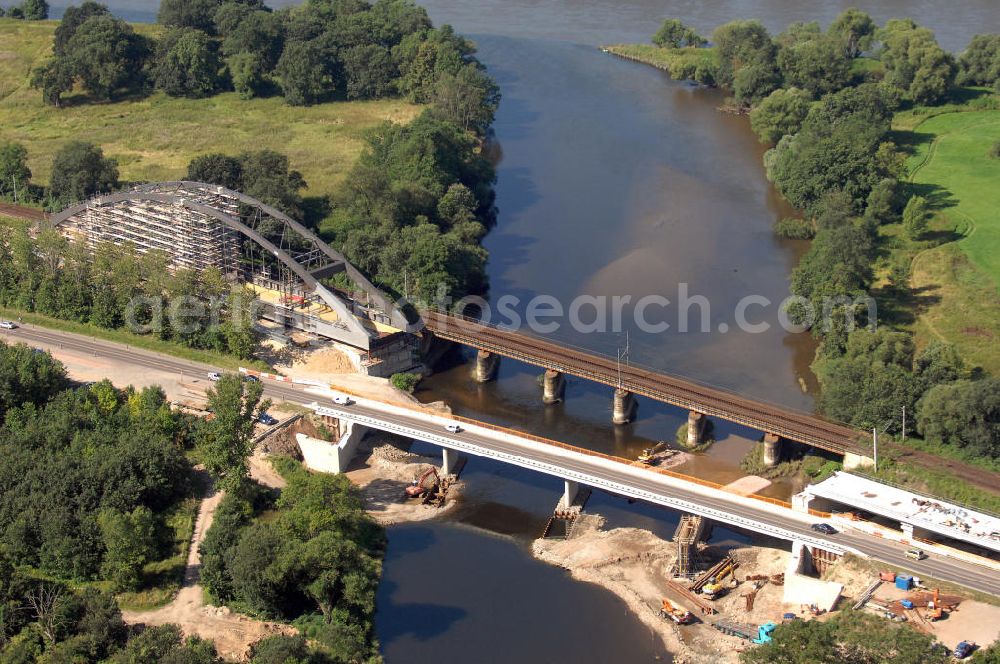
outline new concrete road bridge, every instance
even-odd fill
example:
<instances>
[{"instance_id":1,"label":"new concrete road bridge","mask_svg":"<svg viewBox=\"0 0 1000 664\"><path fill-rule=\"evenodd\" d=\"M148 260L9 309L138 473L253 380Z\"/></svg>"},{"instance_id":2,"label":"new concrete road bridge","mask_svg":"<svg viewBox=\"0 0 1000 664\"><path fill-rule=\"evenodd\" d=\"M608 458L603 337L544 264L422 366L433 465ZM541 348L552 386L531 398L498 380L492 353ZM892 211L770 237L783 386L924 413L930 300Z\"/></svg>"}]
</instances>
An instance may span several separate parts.
<instances>
[{"instance_id":1,"label":"new concrete road bridge","mask_svg":"<svg viewBox=\"0 0 1000 664\"><path fill-rule=\"evenodd\" d=\"M587 379L616 388L615 401L615 421L627 420L635 403L630 403L633 393L689 410L689 440L695 443L706 416L716 417L760 430L766 434L767 455L776 462L778 441L782 438L806 444L839 454L866 457L871 456L871 443L865 434L855 429L808 414L743 397L739 395L651 369L635 366L604 356L518 331L490 326L474 320L432 310L421 311L426 327L436 337L478 349L477 380L488 380L495 369L495 356L507 357L547 369L545 392L556 391L562 373Z\"/></svg>"},{"instance_id":2,"label":"new concrete road bridge","mask_svg":"<svg viewBox=\"0 0 1000 664\"><path fill-rule=\"evenodd\" d=\"M622 495L709 518L749 532L761 533L836 553L851 552L906 569L914 573L1000 595L1000 577L993 570L962 559L933 555L920 562L905 558L906 545L848 529L829 537L815 532L809 526L822 518L765 501L741 496L667 473L630 465L596 453L564 445L541 442L530 436L496 429L487 424L461 420L462 431L453 433L444 426L455 421L417 408L407 408L359 398L351 405L339 406L326 399L323 406L347 421L440 445L447 450L492 458L557 477L569 483L583 483ZM4 333L0 338L103 357L119 362L178 374L203 375L213 367L87 337L37 328L22 328ZM315 402L331 392L291 383L264 381L265 394L271 399L299 404Z\"/></svg>"}]
</instances>

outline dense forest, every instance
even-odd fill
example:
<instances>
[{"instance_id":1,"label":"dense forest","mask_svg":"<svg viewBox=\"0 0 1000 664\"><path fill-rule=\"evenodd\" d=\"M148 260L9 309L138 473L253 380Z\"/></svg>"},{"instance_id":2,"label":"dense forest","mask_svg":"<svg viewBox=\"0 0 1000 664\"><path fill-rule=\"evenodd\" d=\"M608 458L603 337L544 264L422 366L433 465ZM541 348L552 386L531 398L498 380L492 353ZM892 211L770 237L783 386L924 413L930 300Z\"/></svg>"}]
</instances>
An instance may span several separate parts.
<instances>
[{"instance_id":1,"label":"dense forest","mask_svg":"<svg viewBox=\"0 0 1000 664\"><path fill-rule=\"evenodd\" d=\"M316 0L274 11L258 0L243 2L212 0L162 0L157 20L164 30L156 40L139 34L127 23L113 16L106 6L90 0L67 9L56 32L51 61L36 70L32 79L46 102L57 106L79 84L91 100L111 100L157 89L173 96L202 97L233 89L245 98L281 94L290 105L307 105L339 98L360 99L400 94L417 103L435 103L465 129L482 120L467 112L470 107L491 105L497 89L472 55L474 47L449 27L433 28L426 11L408 0L379 0L372 5L360 0Z\"/></svg>"},{"instance_id":2,"label":"dense forest","mask_svg":"<svg viewBox=\"0 0 1000 664\"><path fill-rule=\"evenodd\" d=\"M786 237L812 240L811 246L792 274L790 318L812 331L821 343L813 367L823 387L818 406L825 415L864 428L901 433L904 407L923 435L955 445L974 455L1000 458L1000 382L967 365L952 346L936 341L917 352L912 333L870 318L872 297L878 306L894 304L907 291L908 265L881 266L878 258L886 253L883 227L899 223L906 237L919 240L927 234L931 212L928 201L904 181L906 148L894 143L890 125L897 110L949 102L961 83L1000 88L1000 35L978 35L958 59L939 46L932 32L909 19L892 19L881 27L865 12L849 8L824 30L817 22L796 23L774 36L757 20L739 20L719 26L708 41L676 19L667 19L652 41L669 52L672 75L722 87L731 93L729 109L749 115L752 129L764 143L774 146L764 155L767 174L781 193L803 216L779 221L775 231Z\"/></svg>"}]
</instances>

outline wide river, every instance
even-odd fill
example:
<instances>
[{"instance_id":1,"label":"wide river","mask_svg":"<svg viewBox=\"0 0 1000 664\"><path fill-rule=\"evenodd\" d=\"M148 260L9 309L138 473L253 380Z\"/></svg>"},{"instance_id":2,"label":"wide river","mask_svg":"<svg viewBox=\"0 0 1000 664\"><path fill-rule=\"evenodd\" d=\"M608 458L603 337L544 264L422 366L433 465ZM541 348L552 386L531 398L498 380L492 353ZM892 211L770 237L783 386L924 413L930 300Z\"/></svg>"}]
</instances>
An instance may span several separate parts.
<instances>
[{"instance_id":1,"label":"wide river","mask_svg":"<svg viewBox=\"0 0 1000 664\"><path fill-rule=\"evenodd\" d=\"M766 180L761 163L762 151L743 119L716 112L721 95L670 81L658 71L601 53L599 44L646 41L664 16L678 17L707 34L717 25L736 18L759 18L775 33L793 21L829 21L847 6L858 5L879 20L907 15L934 29L944 48L960 51L975 32L1000 32L1000 6L993 0L962 0L959 4L927 0L631 0L424 0L436 23L450 23L477 42L481 58L504 93L494 130L503 155L498 167L499 222L489 235L491 299L515 295L523 306L535 295L553 296L566 305L579 296L663 296L673 303L648 319L672 325L666 333L644 333L628 315L621 330L585 334L571 329L566 318L554 337L613 356L628 341L630 361L693 377L795 408L812 409L813 380L807 368L814 348L806 335L785 333L778 325L777 304L786 296L789 273L803 247L776 240L769 229L777 217L788 213ZM598 588L573 582L565 573L533 560L526 549L560 494L558 481L499 464L472 458L465 471L466 498L450 521L392 528L376 624L387 662L649 662L664 658L651 635L627 614L624 604ZM469 367L459 357L425 384L421 398L447 400L458 412L523 427L573 443L625 454L635 453L648 439L671 438L684 413L644 400L636 424L611 427L609 390L571 380L565 405L542 408L534 368L504 361L497 381L482 387L469 380ZM643 526L669 538L677 515L596 493L588 508L609 517L609 526ZM715 448L689 469L722 480L738 476L737 462L758 433L720 424ZM709 302L709 327L702 332L699 307L689 308L691 332L677 331L682 283L689 297L702 296ZM766 298L772 305L748 309L749 322L767 322L771 328L758 334L738 330L736 305L749 295ZM156 3L149 0L114 0L115 12L131 20L154 20ZM742 537L716 528L716 541Z\"/></svg>"}]
</instances>

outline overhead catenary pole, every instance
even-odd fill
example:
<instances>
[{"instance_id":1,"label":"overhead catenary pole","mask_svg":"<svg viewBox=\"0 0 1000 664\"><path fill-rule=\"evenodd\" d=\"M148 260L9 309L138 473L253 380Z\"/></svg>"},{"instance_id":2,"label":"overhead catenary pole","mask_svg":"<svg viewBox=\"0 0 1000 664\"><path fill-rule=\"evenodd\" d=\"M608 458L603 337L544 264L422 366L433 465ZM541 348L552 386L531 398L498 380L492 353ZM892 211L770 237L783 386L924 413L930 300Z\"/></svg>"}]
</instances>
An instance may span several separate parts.
<instances>
[{"instance_id":1,"label":"overhead catenary pole","mask_svg":"<svg viewBox=\"0 0 1000 664\"><path fill-rule=\"evenodd\" d=\"M877 474L878 468L878 451L877 446L878 442L877 431L877 427L873 427L873 447L874 469Z\"/></svg>"},{"instance_id":2,"label":"overhead catenary pole","mask_svg":"<svg viewBox=\"0 0 1000 664\"><path fill-rule=\"evenodd\" d=\"M906 439L906 409L905 404L902 408L902 427L901 442L905 443Z\"/></svg>"}]
</instances>

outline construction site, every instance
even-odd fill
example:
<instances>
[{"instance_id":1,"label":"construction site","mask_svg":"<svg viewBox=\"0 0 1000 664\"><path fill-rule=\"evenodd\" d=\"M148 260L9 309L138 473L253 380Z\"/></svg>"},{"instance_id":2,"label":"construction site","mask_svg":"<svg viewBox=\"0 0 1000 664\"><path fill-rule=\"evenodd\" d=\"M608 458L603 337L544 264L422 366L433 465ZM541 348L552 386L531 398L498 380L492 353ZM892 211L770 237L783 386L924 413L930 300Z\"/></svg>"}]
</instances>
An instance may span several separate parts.
<instances>
[{"instance_id":1,"label":"construction site","mask_svg":"<svg viewBox=\"0 0 1000 664\"><path fill-rule=\"evenodd\" d=\"M140 255L157 252L165 256L168 270L215 271L229 283L246 285L256 297L254 319L260 319L262 332L274 343L310 349L333 347L350 357L354 372L383 377L419 365L413 322L340 254L306 228L278 210L241 193L215 185L184 181L147 184L71 206L42 223L58 229L68 240L85 245L94 253L101 245L130 246Z\"/></svg>"},{"instance_id":2,"label":"construction site","mask_svg":"<svg viewBox=\"0 0 1000 664\"><path fill-rule=\"evenodd\" d=\"M740 652L770 641L776 625L793 620L826 620L846 609L865 610L935 637L951 651L963 642L985 646L1000 637L1000 607L971 599L968 595L930 587L915 577L886 570L880 573L849 557L842 559L805 552L798 558L779 542L755 538L751 544L709 545L712 524L697 516L682 515L670 542L643 530L632 528L603 529L604 521L599 515L578 513L567 527L552 529L532 544L534 556L569 570L575 578L600 585L619 596L639 619L658 634L677 662L737 661Z\"/></svg>"}]
</instances>

